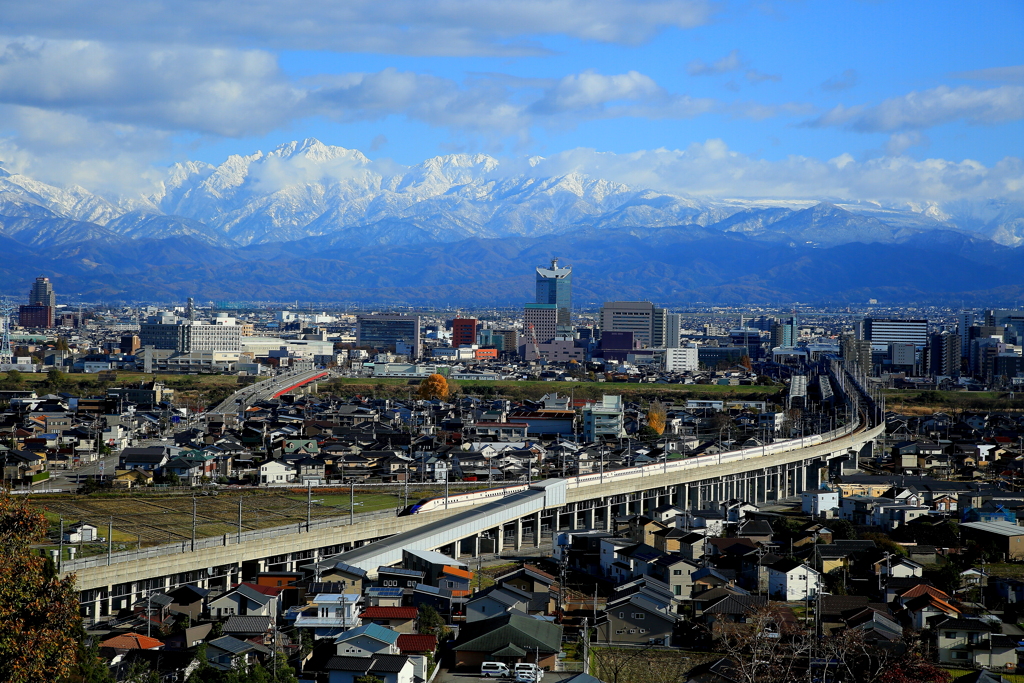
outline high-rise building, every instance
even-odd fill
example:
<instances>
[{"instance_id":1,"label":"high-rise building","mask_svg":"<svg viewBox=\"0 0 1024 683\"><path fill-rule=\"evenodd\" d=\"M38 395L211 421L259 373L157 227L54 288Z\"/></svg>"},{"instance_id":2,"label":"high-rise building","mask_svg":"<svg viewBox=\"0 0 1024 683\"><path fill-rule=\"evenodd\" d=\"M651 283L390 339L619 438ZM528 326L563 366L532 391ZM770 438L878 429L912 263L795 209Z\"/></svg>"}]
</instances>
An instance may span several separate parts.
<instances>
[{"instance_id":1,"label":"high-rise building","mask_svg":"<svg viewBox=\"0 0 1024 683\"><path fill-rule=\"evenodd\" d=\"M47 305L38 304L27 306L21 306L19 310L19 322L22 327L31 328L52 328L54 325L54 307Z\"/></svg>"},{"instance_id":2,"label":"high-rise building","mask_svg":"<svg viewBox=\"0 0 1024 683\"><path fill-rule=\"evenodd\" d=\"M985 311L984 322L985 326L1005 326L1007 329L1007 342L1014 343L1018 345L1024 343L1024 310L994 309Z\"/></svg>"},{"instance_id":3,"label":"high-rise building","mask_svg":"<svg viewBox=\"0 0 1024 683\"><path fill-rule=\"evenodd\" d=\"M957 322L958 324L957 331L961 341L961 349L960 353L962 358L967 358L969 354L969 346L970 338L968 330L976 323L975 311L963 310L957 316Z\"/></svg>"},{"instance_id":4,"label":"high-rise building","mask_svg":"<svg viewBox=\"0 0 1024 683\"><path fill-rule=\"evenodd\" d=\"M28 306L47 306L53 309L56 305L55 294L51 283L48 277L40 276L35 279L28 300Z\"/></svg>"},{"instance_id":5,"label":"high-rise building","mask_svg":"<svg viewBox=\"0 0 1024 683\"><path fill-rule=\"evenodd\" d=\"M856 364L860 371L868 375L873 374L873 366L871 341L858 339L853 334L848 334L843 336L841 343L841 353L846 363L851 365Z\"/></svg>"},{"instance_id":6,"label":"high-rise building","mask_svg":"<svg viewBox=\"0 0 1024 683\"><path fill-rule=\"evenodd\" d=\"M796 316L776 322L772 324L770 329L771 335L771 339L770 343L772 347L788 347L795 346L799 338L799 331L798 324Z\"/></svg>"},{"instance_id":7,"label":"high-rise building","mask_svg":"<svg viewBox=\"0 0 1024 683\"><path fill-rule=\"evenodd\" d=\"M457 318L452 321L452 346L456 348L463 346L470 346L477 343L478 320L474 319Z\"/></svg>"},{"instance_id":8,"label":"high-rise building","mask_svg":"<svg viewBox=\"0 0 1024 683\"><path fill-rule=\"evenodd\" d=\"M360 346L369 346L379 349L389 349L393 348L397 351L401 348L407 348L412 357L418 358L420 354L420 331L421 321L419 316L400 314L372 314L357 316L357 341Z\"/></svg>"},{"instance_id":9,"label":"high-rise building","mask_svg":"<svg viewBox=\"0 0 1024 683\"><path fill-rule=\"evenodd\" d=\"M665 310L656 307L649 301L630 302L625 300L616 302L606 302L602 307L600 313L600 322L602 334L609 332L632 332L643 347L664 347L666 343L667 314Z\"/></svg>"},{"instance_id":10,"label":"high-rise building","mask_svg":"<svg viewBox=\"0 0 1024 683\"><path fill-rule=\"evenodd\" d=\"M681 322L681 315L677 313L666 313L665 318L665 340L664 344L665 348L680 348Z\"/></svg>"},{"instance_id":11,"label":"high-rise building","mask_svg":"<svg viewBox=\"0 0 1024 683\"><path fill-rule=\"evenodd\" d=\"M571 320L572 300L571 296L572 278L572 266L558 268L558 258L552 259L550 268L536 267L536 304L545 304L554 305L557 310L557 326L564 329L559 331L571 331Z\"/></svg>"},{"instance_id":12,"label":"high-rise building","mask_svg":"<svg viewBox=\"0 0 1024 683\"><path fill-rule=\"evenodd\" d=\"M891 343L907 343L924 347L928 341L928 320L881 319L865 318L863 322L863 338L876 344Z\"/></svg>"},{"instance_id":13,"label":"high-rise building","mask_svg":"<svg viewBox=\"0 0 1024 683\"><path fill-rule=\"evenodd\" d=\"M195 352L229 352L238 353L241 349L241 326L224 324L211 324L207 322L179 318L171 313L161 313L148 319L146 323L141 324L138 340L141 347L152 347L159 350L172 350L180 354L187 354Z\"/></svg>"},{"instance_id":14,"label":"high-rise building","mask_svg":"<svg viewBox=\"0 0 1024 683\"><path fill-rule=\"evenodd\" d=\"M946 333L931 335L929 353L929 374L933 376L943 376L950 377L959 375L961 366L961 341L959 335Z\"/></svg>"},{"instance_id":15,"label":"high-rise building","mask_svg":"<svg viewBox=\"0 0 1024 683\"><path fill-rule=\"evenodd\" d=\"M528 345L546 343L555 338L558 333L558 322L560 311L555 304L533 303L527 303L524 310L524 343Z\"/></svg>"}]
</instances>

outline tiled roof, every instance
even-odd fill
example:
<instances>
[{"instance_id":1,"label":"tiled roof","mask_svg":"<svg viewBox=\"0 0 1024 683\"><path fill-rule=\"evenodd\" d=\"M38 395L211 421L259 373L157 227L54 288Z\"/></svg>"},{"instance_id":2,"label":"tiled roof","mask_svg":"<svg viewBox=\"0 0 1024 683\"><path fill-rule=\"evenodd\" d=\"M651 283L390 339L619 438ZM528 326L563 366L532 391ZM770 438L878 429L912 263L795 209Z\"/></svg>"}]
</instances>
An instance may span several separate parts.
<instances>
[{"instance_id":1,"label":"tiled roof","mask_svg":"<svg viewBox=\"0 0 1024 683\"><path fill-rule=\"evenodd\" d=\"M450 566L445 566L441 574L446 574L466 579L472 579L472 574L471 572L454 567Z\"/></svg>"},{"instance_id":2,"label":"tiled roof","mask_svg":"<svg viewBox=\"0 0 1024 683\"><path fill-rule=\"evenodd\" d=\"M400 651L403 653L434 652L437 648L437 637L432 635L412 634L400 634L397 643Z\"/></svg>"},{"instance_id":3,"label":"tiled roof","mask_svg":"<svg viewBox=\"0 0 1024 683\"><path fill-rule=\"evenodd\" d=\"M100 643L99 646L117 649L151 649L161 647L165 644L162 641L136 633L125 633L111 638Z\"/></svg>"},{"instance_id":4,"label":"tiled roof","mask_svg":"<svg viewBox=\"0 0 1024 683\"><path fill-rule=\"evenodd\" d=\"M269 616L253 616L233 615L228 618L223 627L223 633L245 634L262 635L268 632L271 627L273 622L273 618Z\"/></svg>"},{"instance_id":5,"label":"tiled roof","mask_svg":"<svg viewBox=\"0 0 1024 683\"><path fill-rule=\"evenodd\" d=\"M390 644L396 644L399 634L391 629L375 624L369 623L347 631L339 635L335 642L343 642L362 635Z\"/></svg>"},{"instance_id":6,"label":"tiled roof","mask_svg":"<svg viewBox=\"0 0 1024 683\"><path fill-rule=\"evenodd\" d=\"M275 597L279 596L281 592L285 591L285 586L266 586L249 582L244 582L240 585L248 587L264 595Z\"/></svg>"},{"instance_id":7,"label":"tiled roof","mask_svg":"<svg viewBox=\"0 0 1024 683\"><path fill-rule=\"evenodd\" d=\"M365 609L359 616L360 618L371 619L415 619L419 613L417 607L398 607L372 606Z\"/></svg>"}]
</instances>

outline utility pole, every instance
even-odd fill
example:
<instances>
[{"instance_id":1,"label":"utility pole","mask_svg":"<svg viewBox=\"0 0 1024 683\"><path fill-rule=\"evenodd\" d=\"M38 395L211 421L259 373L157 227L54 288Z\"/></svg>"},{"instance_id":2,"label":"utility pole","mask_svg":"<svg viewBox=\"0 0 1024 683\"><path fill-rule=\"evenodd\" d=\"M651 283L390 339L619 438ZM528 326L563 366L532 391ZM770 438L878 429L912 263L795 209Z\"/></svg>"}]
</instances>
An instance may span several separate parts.
<instances>
[{"instance_id":1,"label":"utility pole","mask_svg":"<svg viewBox=\"0 0 1024 683\"><path fill-rule=\"evenodd\" d=\"M307 534L310 530L311 514L312 501L311 494L311 488L312 482L307 482L307 513L306 528Z\"/></svg>"},{"instance_id":2,"label":"utility pole","mask_svg":"<svg viewBox=\"0 0 1024 683\"><path fill-rule=\"evenodd\" d=\"M193 494L192 501L192 523L191 546L191 550L194 551L195 549L196 531L196 498Z\"/></svg>"},{"instance_id":3,"label":"utility pole","mask_svg":"<svg viewBox=\"0 0 1024 683\"><path fill-rule=\"evenodd\" d=\"M60 573L63 560L64 526L64 522L62 516L60 516L60 530L59 551L57 565L57 569L58 573Z\"/></svg>"},{"instance_id":4,"label":"utility pole","mask_svg":"<svg viewBox=\"0 0 1024 683\"><path fill-rule=\"evenodd\" d=\"M350 525L354 524L354 478L350 478Z\"/></svg>"},{"instance_id":5,"label":"utility pole","mask_svg":"<svg viewBox=\"0 0 1024 683\"><path fill-rule=\"evenodd\" d=\"M109 519L108 528L108 554L107 563L108 567L111 563L112 547L112 534L113 530L112 521L112 515Z\"/></svg>"},{"instance_id":6,"label":"utility pole","mask_svg":"<svg viewBox=\"0 0 1024 683\"><path fill-rule=\"evenodd\" d=\"M240 493L238 501L238 513L237 530L237 534L236 539L237 543L241 543L242 526L243 506L243 497Z\"/></svg>"}]
</instances>

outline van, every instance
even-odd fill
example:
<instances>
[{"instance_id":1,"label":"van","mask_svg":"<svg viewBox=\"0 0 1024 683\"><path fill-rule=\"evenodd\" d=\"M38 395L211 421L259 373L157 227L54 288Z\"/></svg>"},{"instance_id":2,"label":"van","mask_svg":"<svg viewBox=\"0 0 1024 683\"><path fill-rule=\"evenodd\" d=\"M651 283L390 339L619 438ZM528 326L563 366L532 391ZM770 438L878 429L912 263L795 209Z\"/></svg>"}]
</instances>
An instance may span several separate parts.
<instances>
[{"instance_id":1,"label":"van","mask_svg":"<svg viewBox=\"0 0 1024 683\"><path fill-rule=\"evenodd\" d=\"M493 677L507 677L511 674L509 668L506 663L498 662L484 662L481 666L481 676L486 678Z\"/></svg>"},{"instance_id":2,"label":"van","mask_svg":"<svg viewBox=\"0 0 1024 683\"><path fill-rule=\"evenodd\" d=\"M535 664L531 663L524 663L522 662L515 664L514 673L517 675L522 674L530 680L535 681L541 681L545 672Z\"/></svg>"}]
</instances>

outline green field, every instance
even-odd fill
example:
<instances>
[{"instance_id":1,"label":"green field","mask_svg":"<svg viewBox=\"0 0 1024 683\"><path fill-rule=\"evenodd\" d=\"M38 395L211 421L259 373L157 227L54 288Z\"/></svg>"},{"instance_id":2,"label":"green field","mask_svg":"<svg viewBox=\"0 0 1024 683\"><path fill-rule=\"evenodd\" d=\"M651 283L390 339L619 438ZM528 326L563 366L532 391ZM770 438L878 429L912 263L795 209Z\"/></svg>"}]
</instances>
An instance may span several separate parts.
<instances>
[{"instance_id":1,"label":"green field","mask_svg":"<svg viewBox=\"0 0 1024 683\"><path fill-rule=\"evenodd\" d=\"M192 495L185 493L158 493L144 491L94 494L89 496L32 495L29 503L43 511L51 524L51 532L55 539L61 516L66 526L84 520L100 528L99 535L106 536L109 523L113 523L115 544L129 547L158 545L190 539L192 532ZM196 495L196 534L197 538L237 533L239 498L242 499L242 531L304 523L307 517L307 495L297 487L278 491L253 490L245 491L220 491L215 495ZM397 511L406 504L404 485L395 485L383 490L355 487L356 514L385 510ZM313 490L310 516L314 520L349 515L350 494L333 488L323 493ZM444 485L410 485L408 496L409 505L423 498L444 495ZM450 494L487 486L486 484L451 486ZM107 552L105 543L91 551ZM91 554L86 547L82 555Z\"/></svg>"},{"instance_id":2,"label":"green field","mask_svg":"<svg viewBox=\"0 0 1024 683\"><path fill-rule=\"evenodd\" d=\"M481 380L460 380L448 382L453 397L463 396L504 397L516 399L535 399L552 392L582 398L596 399L605 394L623 396L628 400L649 400L660 399L665 401L707 398L762 400L770 401L785 388L777 385L761 386L698 385L610 382L489 381ZM336 378L318 385L319 391L342 396L358 395L395 398L415 397L418 381L401 378L372 378Z\"/></svg>"}]
</instances>

